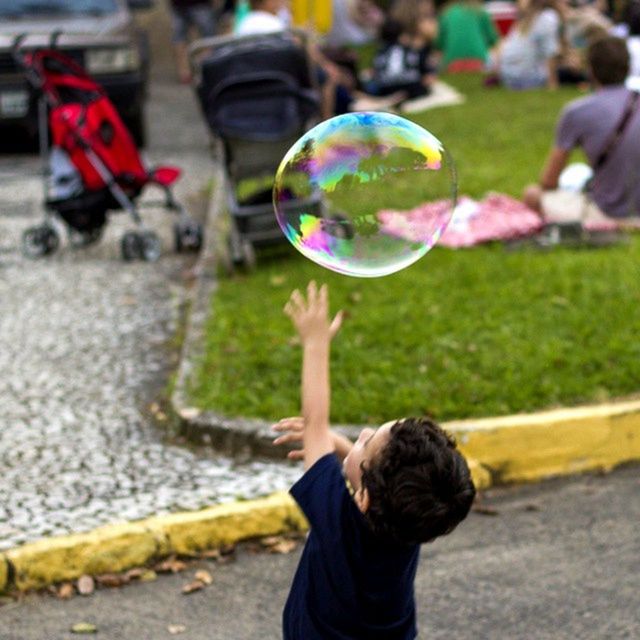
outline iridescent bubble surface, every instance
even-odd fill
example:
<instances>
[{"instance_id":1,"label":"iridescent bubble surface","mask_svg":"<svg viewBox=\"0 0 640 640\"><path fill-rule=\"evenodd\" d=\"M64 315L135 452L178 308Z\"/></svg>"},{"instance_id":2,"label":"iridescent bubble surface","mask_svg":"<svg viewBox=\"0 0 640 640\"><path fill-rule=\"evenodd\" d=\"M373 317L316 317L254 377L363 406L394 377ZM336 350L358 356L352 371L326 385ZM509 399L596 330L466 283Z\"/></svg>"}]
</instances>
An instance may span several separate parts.
<instances>
[{"instance_id":1,"label":"iridescent bubble surface","mask_svg":"<svg viewBox=\"0 0 640 640\"><path fill-rule=\"evenodd\" d=\"M453 162L439 140L419 125L394 114L361 112L338 116L321 123L302 136L285 155L276 173L273 195L274 206L278 222L288 240L304 255L323 267L349 276L374 277L387 275L407 267L426 254L436 243L452 216L457 194L457 184Z\"/></svg>"}]
</instances>

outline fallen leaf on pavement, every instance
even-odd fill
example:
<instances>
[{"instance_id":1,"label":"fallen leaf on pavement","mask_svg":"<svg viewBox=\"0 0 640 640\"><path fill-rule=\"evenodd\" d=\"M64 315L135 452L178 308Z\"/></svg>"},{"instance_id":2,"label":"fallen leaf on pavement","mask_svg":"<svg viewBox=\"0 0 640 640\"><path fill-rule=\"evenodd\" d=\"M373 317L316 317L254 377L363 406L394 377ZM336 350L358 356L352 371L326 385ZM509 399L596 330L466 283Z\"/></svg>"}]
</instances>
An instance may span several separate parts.
<instances>
[{"instance_id":1,"label":"fallen leaf on pavement","mask_svg":"<svg viewBox=\"0 0 640 640\"><path fill-rule=\"evenodd\" d=\"M70 629L71 633L78 634L88 634L97 633L98 629L96 625L90 623L84 622L80 622L73 625Z\"/></svg>"},{"instance_id":2,"label":"fallen leaf on pavement","mask_svg":"<svg viewBox=\"0 0 640 640\"><path fill-rule=\"evenodd\" d=\"M96 577L96 581L101 585L107 587L119 587L126 584L131 580L124 574L104 574Z\"/></svg>"},{"instance_id":3,"label":"fallen leaf on pavement","mask_svg":"<svg viewBox=\"0 0 640 640\"><path fill-rule=\"evenodd\" d=\"M146 569L141 567L137 567L129 570L125 573L125 575L129 580L133 579L137 579L141 577L146 570Z\"/></svg>"},{"instance_id":4,"label":"fallen leaf on pavement","mask_svg":"<svg viewBox=\"0 0 640 640\"><path fill-rule=\"evenodd\" d=\"M271 536L261 540L264 547L266 547L268 552L272 553L283 554L289 553L297 547L297 541L278 536Z\"/></svg>"},{"instance_id":5,"label":"fallen leaf on pavement","mask_svg":"<svg viewBox=\"0 0 640 640\"><path fill-rule=\"evenodd\" d=\"M540 511L541 507L537 504L533 503L529 503L525 505L525 511Z\"/></svg>"},{"instance_id":6,"label":"fallen leaf on pavement","mask_svg":"<svg viewBox=\"0 0 640 640\"><path fill-rule=\"evenodd\" d=\"M177 573L186 569L187 565L186 563L173 557L171 557L157 564L154 568L156 572L163 573Z\"/></svg>"},{"instance_id":7,"label":"fallen leaf on pavement","mask_svg":"<svg viewBox=\"0 0 640 640\"><path fill-rule=\"evenodd\" d=\"M167 631L172 635L177 635L185 632L186 630L186 626L181 624L169 624L167 628Z\"/></svg>"},{"instance_id":8,"label":"fallen leaf on pavement","mask_svg":"<svg viewBox=\"0 0 640 640\"><path fill-rule=\"evenodd\" d=\"M203 558L213 559L217 559L219 558L221 554L219 549L213 549L209 550L205 550L198 555Z\"/></svg>"},{"instance_id":9,"label":"fallen leaf on pavement","mask_svg":"<svg viewBox=\"0 0 640 640\"><path fill-rule=\"evenodd\" d=\"M268 550L270 553L285 554L289 553L296 549L297 545L297 541L283 539L283 540L272 546Z\"/></svg>"},{"instance_id":10,"label":"fallen leaf on pavement","mask_svg":"<svg viewBox=\"0 0 640 640\"><path fill-rule=\"evenodd\" d=\"M77 582L77 586L78 592L82 595L86 596L90 595L94 592L95 588L95 583L93 577L86 575L82 575Z\"/></svg>"},{"instance_id":11,"label":"fallen leaf on pavement","mask_svg":"<svg viewBox=\"0 0 640 640\"><path fill-rule=\"evenodd\" d=\"M195 579L200 581L207 585L212 584L213 580L212 576L208 571L204 570L198 570L195 574Z\"/></svg>"},{"instance_id":12,"label":"fallen leaf on pavement","mask_svg":"<svg viewBox=\"0 0 640 640\"><path fill-rule=\"evenodd\" d=\"M58 588L57 593L57 597L64 600L69 599L74 595L75 591L73 585L70 583L62 583Z\"/></svg>"},{"instance_id":13,"label":"fallen leaf on pavement","mask_svg":"<svg viewBox=\"0 0 640 640\"><path fill-rule=\"evenodd\" d=\"M157 574L155 571L151 570L146 570L141 574L140 579L139 577L140 582L148 582L153 581L157 579Z\"/></svg>"},{"instance_id":14,"label":"fallen leaf on pavement","mask_svg":"<svg viewBox=\"0 0 640 640\"><path fill-rule=\"evenodd\" d=\"M182 594L190 594L196 591L202 590L205 586L205 583L200 580L193 580L192 582L185 584L182 588Z\"/></svg>"}]
</instances>

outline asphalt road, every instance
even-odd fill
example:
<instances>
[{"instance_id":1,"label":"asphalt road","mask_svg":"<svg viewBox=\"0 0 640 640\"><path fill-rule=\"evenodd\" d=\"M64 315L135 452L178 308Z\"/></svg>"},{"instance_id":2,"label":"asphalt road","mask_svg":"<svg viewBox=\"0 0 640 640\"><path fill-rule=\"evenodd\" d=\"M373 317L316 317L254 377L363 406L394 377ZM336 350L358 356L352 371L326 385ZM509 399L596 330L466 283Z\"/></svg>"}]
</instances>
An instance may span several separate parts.
<instances>
[{"instance_id":1,"label":"asphalt road","mask_svg":"<svg viewBox=\"0 0 640 640\"><path fill-rule=\"evenodd\" d=\"M541 485L490 491L482 505L496 515L474 513L453 535L424 548L416 585L420 638L455 640L615 640L640 638L640 540L637 533L640 520L640 466L631 466L607 476L590 476L545 482ZM61 601L49 595L34 594L0 608L0 640L71 640L70 626L82 620L96 625L100 640L157 640L174 637L188 640L268 640L280 638L280 616L301 550L285 555L271 555L240 548L231 564L198 561L176 575L161 575L156 581L97 591L90 596ZM182 596L181 589L201 567L209 569L214 583L200 592Z\"/></svg>"}]
</instances>

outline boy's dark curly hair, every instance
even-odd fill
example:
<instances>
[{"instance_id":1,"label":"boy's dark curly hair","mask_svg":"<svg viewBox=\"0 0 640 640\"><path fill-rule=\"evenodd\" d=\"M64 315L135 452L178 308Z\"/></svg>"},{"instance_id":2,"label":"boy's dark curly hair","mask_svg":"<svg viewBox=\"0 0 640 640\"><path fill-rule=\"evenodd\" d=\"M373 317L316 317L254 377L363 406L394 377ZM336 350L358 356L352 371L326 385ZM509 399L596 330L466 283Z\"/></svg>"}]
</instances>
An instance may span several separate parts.
<instances>
[{"instance_id":1,"label":"boy's dark curly hair","mask_svg":"<svg viewBox=\"0 0 640 640\"><path fill-rule=\"evenodd\" d=\"M362 467L362 484L368 490L370 502L366 517L375 533L384 538L407 544L425 543L450 532L467 516L475 496L475 489L466 461L457 450L454 439L429 418L408 418L396 422L391 428L389 441L368 468Z\"/></svg>"}]
</instances>

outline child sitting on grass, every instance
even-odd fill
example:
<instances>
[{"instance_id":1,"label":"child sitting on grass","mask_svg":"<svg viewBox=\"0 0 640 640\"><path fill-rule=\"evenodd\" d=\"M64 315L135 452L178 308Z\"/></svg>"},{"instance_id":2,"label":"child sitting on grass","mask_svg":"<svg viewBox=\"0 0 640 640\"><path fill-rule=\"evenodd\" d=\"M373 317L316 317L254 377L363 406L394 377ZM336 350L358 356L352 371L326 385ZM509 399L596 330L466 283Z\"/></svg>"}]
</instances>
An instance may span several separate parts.
<instances>
[{"instance_id":1,"label":"child sitting on grass","mask_svg":"<svg viewBox=\"0 0 640 640\"><path fill-rule=\"evenodd\" d=\"M306 298L296 289L284 308L301 338L303 353L302 376L302 417L282 419L273 429L284 433L274 440L274 445L302 441L302 449L289 452L291 458L303 458L305 473L290 491L306 516L311 527L283 613L284 640L406 640L416 637L414 583L419 557L419 545L451 532L468 514L476 492L467 465L451 438L439 427L427 418L410 418L389 422L376 429L365 428L354 444L329 429L330 386L329 381L329 344L341 325L342 312L331 321L328 315L328 292L325 284L319 290L313 281L308 286Z\"/></svg>"}]
</instances>

